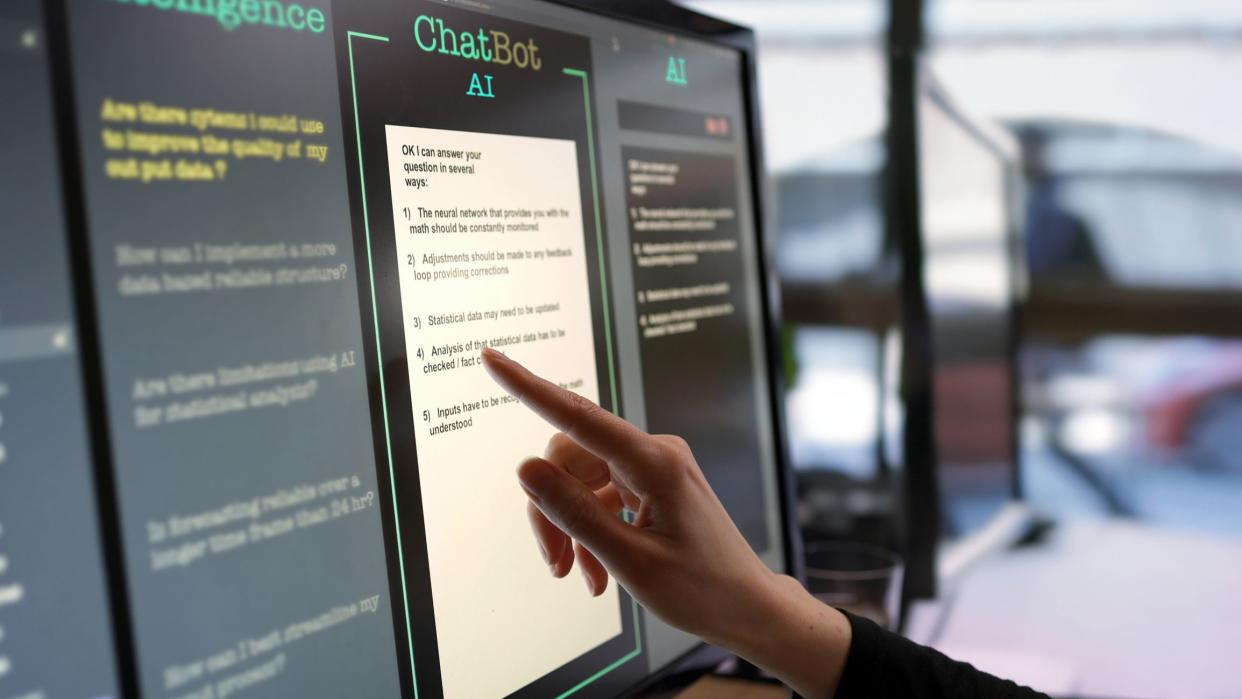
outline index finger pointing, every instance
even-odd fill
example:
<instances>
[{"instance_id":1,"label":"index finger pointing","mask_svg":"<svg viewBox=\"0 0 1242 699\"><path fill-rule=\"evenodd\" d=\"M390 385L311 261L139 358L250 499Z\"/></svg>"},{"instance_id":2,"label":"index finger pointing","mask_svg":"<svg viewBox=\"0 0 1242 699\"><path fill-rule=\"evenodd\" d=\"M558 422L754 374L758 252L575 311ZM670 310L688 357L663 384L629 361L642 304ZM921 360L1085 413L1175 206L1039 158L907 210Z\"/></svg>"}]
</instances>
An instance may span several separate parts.
<instances>
[{"instance_id":1,"label":"index finger pointing","mask_svg":"<svg viewBox=\"0 0 1242 699\"><path fill-rule=\"evenodd\" d=\"M609 412L587 399L534 374L518 363L492 348L482 350L483 363L490 375L508 392L544 419L600 458L615 464L629 464L637 460L649 435L621 418Z\"/></svg>"}]
</instances>

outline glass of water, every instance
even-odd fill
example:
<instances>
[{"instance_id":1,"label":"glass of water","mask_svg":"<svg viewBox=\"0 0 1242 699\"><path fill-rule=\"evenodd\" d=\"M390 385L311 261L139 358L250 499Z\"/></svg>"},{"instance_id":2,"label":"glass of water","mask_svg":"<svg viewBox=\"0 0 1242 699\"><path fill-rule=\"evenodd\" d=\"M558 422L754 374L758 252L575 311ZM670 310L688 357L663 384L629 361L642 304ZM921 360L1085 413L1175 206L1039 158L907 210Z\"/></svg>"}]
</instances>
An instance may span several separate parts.
<instances>
[{"instance_id":1,"label":"glass of water","mask_svg":"<svg viewBox=\"0 0 1242 699\"><path fill-rule=\"evenodd\" d=\"M901 593L904 570L902 559L896 554L881 548L863 544L840 542L810 542L804 548L806 566L807 588L820 601L868 619L889 630L896 630L899 621Z\"/></svg>"}]
</instances>

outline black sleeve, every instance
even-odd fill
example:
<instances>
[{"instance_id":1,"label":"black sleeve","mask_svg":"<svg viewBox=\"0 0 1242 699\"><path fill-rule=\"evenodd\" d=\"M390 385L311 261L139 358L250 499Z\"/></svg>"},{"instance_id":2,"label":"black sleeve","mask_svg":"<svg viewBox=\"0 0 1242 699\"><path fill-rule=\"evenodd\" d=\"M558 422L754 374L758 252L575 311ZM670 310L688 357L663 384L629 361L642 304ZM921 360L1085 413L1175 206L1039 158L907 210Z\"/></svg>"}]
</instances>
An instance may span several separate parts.
<instances>
[{"instance_id":1,"label":"black sleeve","mask_svg":"<svg viewBox=\"0 0 1242 699\"><path fill-rule=\"evenodd\" d=\"M935 650L915 643L899 635L886 631L870 621L846 612L852 627L852 642L836 697L842 699L881 697L906 697L916 699L993 699L1027 699L1046 695L984 673L965 663L954 661Z\"/></svg>"}]
</instances>

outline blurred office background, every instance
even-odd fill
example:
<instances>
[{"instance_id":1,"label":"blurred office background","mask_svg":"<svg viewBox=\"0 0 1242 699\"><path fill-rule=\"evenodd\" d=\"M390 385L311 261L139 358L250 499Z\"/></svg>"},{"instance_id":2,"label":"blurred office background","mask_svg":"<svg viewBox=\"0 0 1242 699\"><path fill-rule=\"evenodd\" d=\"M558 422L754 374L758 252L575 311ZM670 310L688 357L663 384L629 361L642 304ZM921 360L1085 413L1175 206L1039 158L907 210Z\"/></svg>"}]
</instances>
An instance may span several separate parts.
<instances>
[{"instance_id":1,"label":"blurred office background","mask_svg":"<svg viewBox=\"0 0 1242 699\"><path fill-rule=\"evenodd\" d=\"M1063 696L1158 697L1242 697L1242 683L1231 663L1242 646L1242 126L1242 2L1222 0L926 0L923 64L962 109L1003 129L1018 147L1024 190L1021 218L1024 274L1017 361L1021 496L1045 525L1022 542L974 563L964 576L907 614L906 633L987 668ZM685 4L757 28L766 155L778 206L778 259L787 318L788 426L807 535L855 536L872 541L894 540L902 405L897 398L900 246L886 238L883 179L888 108L887 0L698 0Z\"/></svg>"}]
</instances>

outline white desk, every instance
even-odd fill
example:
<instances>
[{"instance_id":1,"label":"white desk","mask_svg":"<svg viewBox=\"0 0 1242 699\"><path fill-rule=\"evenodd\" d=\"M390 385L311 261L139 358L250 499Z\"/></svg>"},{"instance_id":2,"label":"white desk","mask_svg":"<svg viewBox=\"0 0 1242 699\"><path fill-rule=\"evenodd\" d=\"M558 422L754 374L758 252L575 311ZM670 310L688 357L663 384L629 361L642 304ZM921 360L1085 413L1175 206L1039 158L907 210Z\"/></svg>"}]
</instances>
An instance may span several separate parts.
<instances>
[{"instance_id":1,"label":"white desk","mask_svg":"<svg viewBox=\"0 0 1242 699\"><path fill-rule=\"evenodd\" d=\"M1242 542L1112 520L1080 520L1061 523L1041 546L1004 552L981 561L963 576L936 647L949 655L1053 694L1097 697L1242 697ZM923 642L942 603L917 607L911 620L911 637Z\"/></svg>"}]
</instances>

